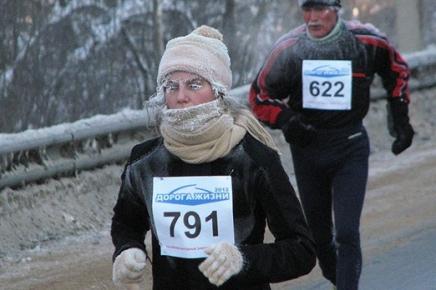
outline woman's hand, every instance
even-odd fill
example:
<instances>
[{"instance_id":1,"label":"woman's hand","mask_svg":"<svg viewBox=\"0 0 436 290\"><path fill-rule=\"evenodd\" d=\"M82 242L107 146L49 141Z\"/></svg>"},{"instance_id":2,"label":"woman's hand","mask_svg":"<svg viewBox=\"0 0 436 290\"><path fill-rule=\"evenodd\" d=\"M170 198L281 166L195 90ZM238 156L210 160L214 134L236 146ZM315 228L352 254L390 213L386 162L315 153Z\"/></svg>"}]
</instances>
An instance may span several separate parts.
<instances>
[{"instance_id":1,"label":"woman's hand","mask_svg":"<svg viewBox=\"0 0 436 290\"><path fill-rule=\"evenodd\" d=\"M141 250L137 248L130 248L123 251L116 258L113 265L113 274L112 276L114 284L120 287L126 287L130 289L134 289L135 284L138 284L143 281L146 262L146 257L145 253ZM127 287L128 286L133 286L131 287Z\"/></svg>"},{"instance_id":2,"label":"woman's hand","mask_svg":"<svg viewBox=\"0 0 436 290\"><path fill-rule=\"evenodd\" d=\"M203 275L209 279L209 282L217 286L221 285L225 282L232 276L239 273L243 267L243 258L240 252L237 247L233 245L226 242L223 242L213 245L204 251L209 255L199 266L199 268Z\"/></svg>"}]
</instances>

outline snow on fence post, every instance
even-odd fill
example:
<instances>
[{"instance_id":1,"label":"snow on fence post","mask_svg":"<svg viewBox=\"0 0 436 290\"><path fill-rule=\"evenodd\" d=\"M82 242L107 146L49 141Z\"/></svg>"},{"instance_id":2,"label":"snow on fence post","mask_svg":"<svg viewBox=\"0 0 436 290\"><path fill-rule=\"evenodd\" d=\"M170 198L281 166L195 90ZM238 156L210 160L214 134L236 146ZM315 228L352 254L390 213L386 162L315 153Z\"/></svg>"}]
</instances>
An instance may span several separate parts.
<instances>
[{"instance_id":1,"label":"snow on fence post","mask_svg":"<svg viewBox=\"0 0 436 290\"><path fill-rule=\"evenodd\" d=\"M133 145L154 136L152 120L147 111L133 110L123 110L122 112L111 115L99 115L71 123L58 125L50 127L11 134L0 134L0 189L7 187L15 187L32 182L70 173L74 173L81 170L86 170L107 164L126 161ZM409 84L411 90L418 90L436 86L436 47L432 47L425 50L404 55L413 74ZM248 84L231 90L231 95L238 99L240 103L247 104ZM371 88L371 100L375 101L386 97L386 93L379 85Z\"/></svg>"}]
</instances>

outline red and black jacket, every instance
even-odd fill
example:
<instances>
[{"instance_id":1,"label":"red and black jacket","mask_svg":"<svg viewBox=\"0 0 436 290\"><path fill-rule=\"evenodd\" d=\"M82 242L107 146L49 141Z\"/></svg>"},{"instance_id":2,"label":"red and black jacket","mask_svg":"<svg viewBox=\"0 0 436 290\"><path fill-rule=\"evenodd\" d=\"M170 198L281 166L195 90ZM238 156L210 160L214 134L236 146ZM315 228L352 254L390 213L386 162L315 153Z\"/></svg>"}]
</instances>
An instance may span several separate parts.
<instances>
[{"instance_id":1,"label":"red and black jacket","mask_svg":"<svg viewBox=\"0 0 436 290\"><path fill-rule=\"evenodd\" d=\"M252 84L249 94L249 102L252 109L258 119L273 128L280 128L295 112L302 113L311 125L321 129L340 128L350 124L360 122L368 112L370 87L376 73L380 76L384 87L387 91L389 100L401 100L404 104L409 104L409 96L408 81L410 72L405 61L398 52L374 26L353 21L345 21L341 20L339 33L325 40L314 40L308 37L305 25L300 26L282 37L277 41L263 66ZM352 64L352 110L331 110L307 109L302 107L302 66L303 60L350 60Z\"/></svg>"}]
</instances>

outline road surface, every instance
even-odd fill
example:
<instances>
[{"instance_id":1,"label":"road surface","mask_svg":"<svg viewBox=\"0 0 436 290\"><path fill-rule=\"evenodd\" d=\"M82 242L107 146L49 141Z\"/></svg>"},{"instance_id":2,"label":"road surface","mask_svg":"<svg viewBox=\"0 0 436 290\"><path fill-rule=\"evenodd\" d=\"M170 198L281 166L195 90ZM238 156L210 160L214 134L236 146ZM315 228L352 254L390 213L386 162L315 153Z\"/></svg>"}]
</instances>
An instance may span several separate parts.
<instances>
[{"instance_id":1,"label":"road surface","mask_svg":"<svg viewBox=\"0 0 436 290\"><path fill-rule=\"evenodd\" d=\"M434 142L428 142L411 148L396 158L389 151L381 151L370 156L370 174L361 227L362 241L364 259L361 286L361 290L407 290L429 290L436 289L436 147ZM14 256L4 255L0 262L0 289L15 290L42 290L115 289L111 281L111 256L113 248L109 236L109 219L100 231L89 231L85 234L39 244L33 250L21 252ZM332 289L322 277L317 266L309 275L295 280L272 285L273 289ZM150 289L150 267L147 267L147 282L143 289ZM105 168L97 170L94 174L98 176L100 170L103 176L107 175ZM121 166L117 166L115 176L121 171ZM77 179L85 179L86 175L78 175ZM114 190L114 186L108 185L110 190Z\"/></svg>"}]
</instances>

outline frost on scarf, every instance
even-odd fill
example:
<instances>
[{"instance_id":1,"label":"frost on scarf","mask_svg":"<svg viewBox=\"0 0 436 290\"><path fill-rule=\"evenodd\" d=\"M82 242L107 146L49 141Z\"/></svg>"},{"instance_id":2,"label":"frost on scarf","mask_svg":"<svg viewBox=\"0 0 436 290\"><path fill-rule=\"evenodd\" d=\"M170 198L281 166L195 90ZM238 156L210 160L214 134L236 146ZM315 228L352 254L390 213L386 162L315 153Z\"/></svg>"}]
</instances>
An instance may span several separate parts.
<instances>
[{"instance_id":1,"label":"frost on scarf","mask_svg":"<svg viewBox=\"0 0 436 290\"><path fill-rule=\"evenodd\" d=\"M156 89L156 93L149 97L149 99L144 102L144 107L147 111L150 119L148 124L153 124L158 127L162 120L164 110L168 110L167 109L165 102L164 88L169 79L170 75L169 73L162 82L162 83L158 85ZM215 81L216 82L211 83L212 90L217 100L225 97L228 93L224 85L220 83ZM221 105L222 101L219 101L222 111L224 105Z\"/></svg>"},{"instance_id":2,"label":"frost on scarf","mask_svg":"<svg viewBox=\"0 0 436 290\"><path fill-rule=\"evenodd\" d=\"M221 105L219 99L209 102L186 108L178 109L170 109L164 108L162 112L162 123L166 126L168 126L180 132L185 133L193 133L198 132L202 130L202 128L207 127L210 123L214 121L223 114L223 109Z\"/></svg>"}]
</instances>

